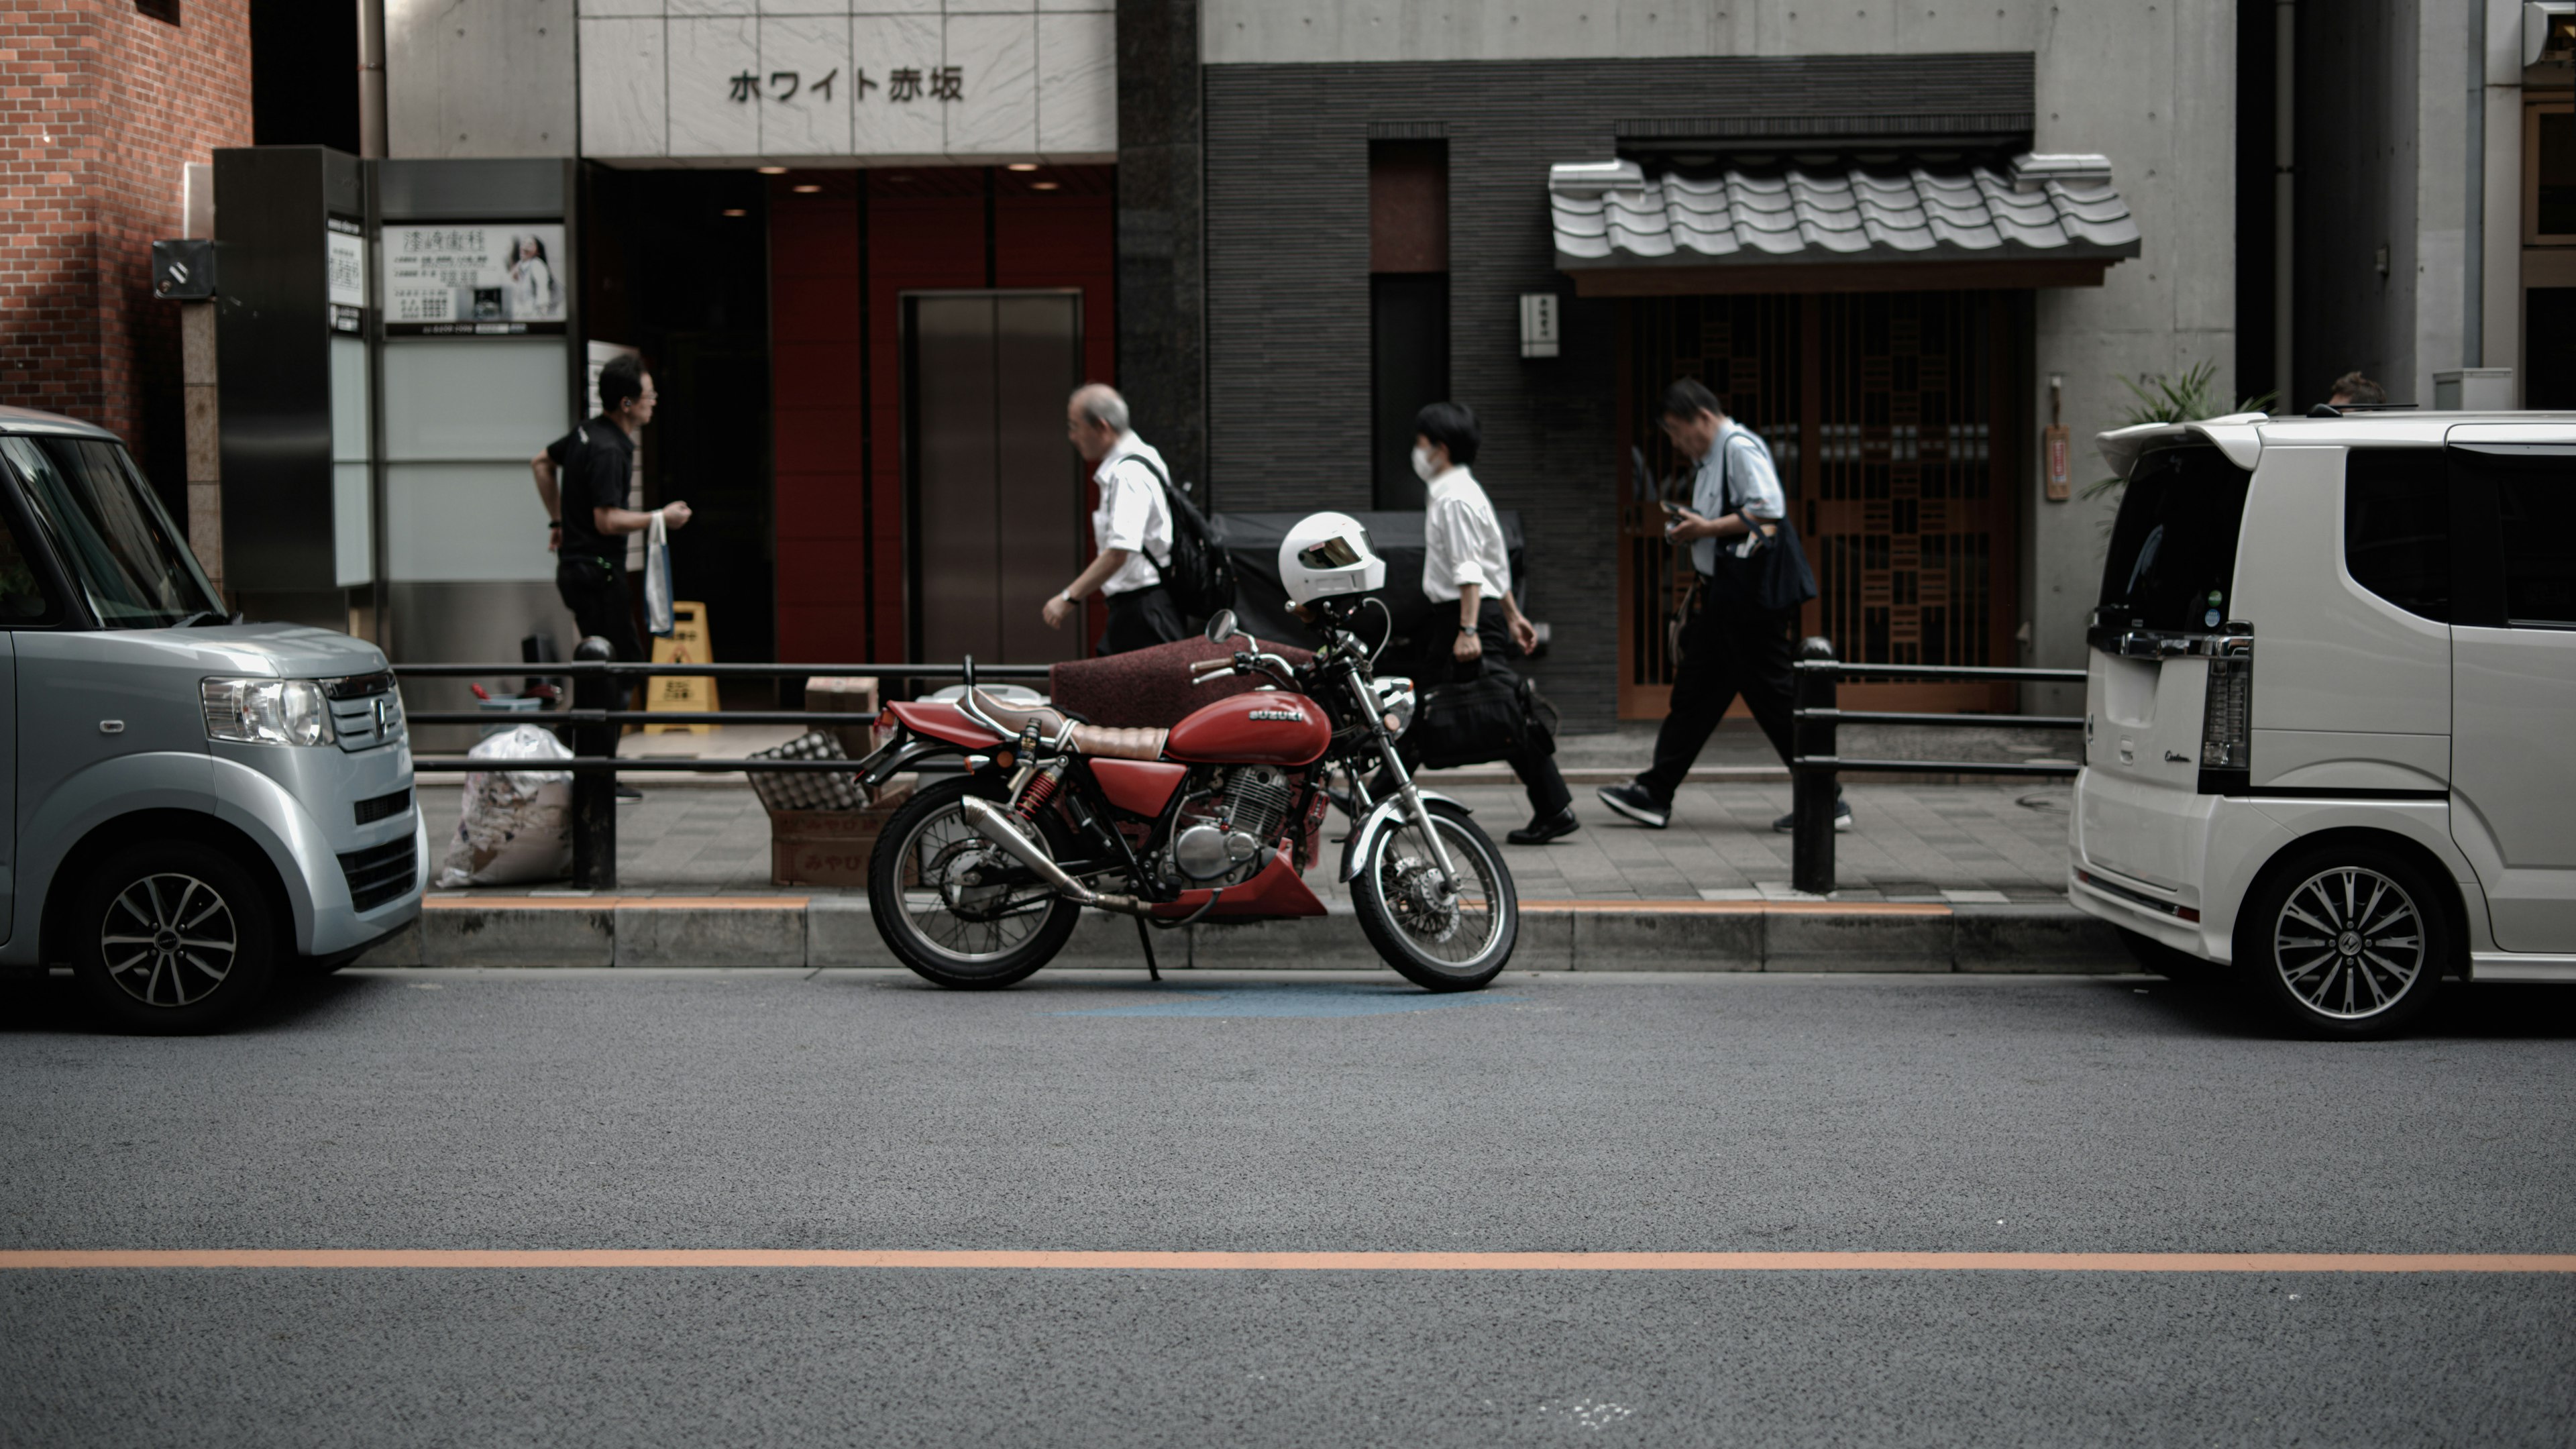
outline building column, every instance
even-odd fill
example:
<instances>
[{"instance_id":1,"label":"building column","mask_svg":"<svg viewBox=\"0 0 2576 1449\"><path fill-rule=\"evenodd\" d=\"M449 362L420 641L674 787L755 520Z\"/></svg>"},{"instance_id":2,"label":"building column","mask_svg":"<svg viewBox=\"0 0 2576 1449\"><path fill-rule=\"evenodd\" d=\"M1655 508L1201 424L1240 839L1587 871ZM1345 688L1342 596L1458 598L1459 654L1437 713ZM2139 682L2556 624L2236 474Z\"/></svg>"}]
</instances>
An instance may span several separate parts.
<instances>
[{"instance_id":1,"label":"building column","mask_svg":"<svg viewBox=\"0 0 2576 1449\"><path fill-rule=\"evenodd\" d=\"M180 316L185 444L186 525L190 546L221 597L224 587L219 394L216 303L207 301L179 303Z\"/></svg>"},{"instance_id":2,"label":"building column","mask_svg":"<svg viewBox=\"0 0 2576 1449\"><path fill-rule=\"evenodd\" d=\"M1206 417L1201 65L1198 0L1117 0L1116 21L1118 155L1117 272L1117 384L1130 402L1137 430L1169 458L1180 476L1200 479L1202 507L1211 497Z\"/></svg>"}]
</instances>

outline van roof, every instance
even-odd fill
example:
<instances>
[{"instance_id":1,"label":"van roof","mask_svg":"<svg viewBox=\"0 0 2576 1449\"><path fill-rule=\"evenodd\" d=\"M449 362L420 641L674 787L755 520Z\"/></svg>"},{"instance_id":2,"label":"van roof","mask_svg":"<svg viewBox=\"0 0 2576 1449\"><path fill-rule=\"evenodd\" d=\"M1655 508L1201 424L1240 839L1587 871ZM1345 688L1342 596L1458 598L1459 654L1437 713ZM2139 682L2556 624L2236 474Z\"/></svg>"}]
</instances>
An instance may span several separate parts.
<instances>
[{"instance_id":1,"label":"van roof","mask_svg":"<svg viewBox=\"0 0 2576 1449\"><path fill-rule=\"evenodd\" d=\"M2462 425L2505 426L2539 435L2523 439L2535 442L2562 432L2567 442L2576 443L2576 412L2405 410L2363 411L2332 418L2241 413L2186 423L2147 423L2097 434L2097 448L2118 475L2125 477L2140 454L2151 444L2197 436L2219 446L2238 466L2252 471L2265 444L2440 446Z\"/></svg>"},{"instance_id":2,"label":"van roof","mask_svg":"<svg viewBox=\"0 0 2576 1449\"><path fill-rule=\"evenodd\" d=\"M56 414L20 407L0 405L0 434L28 434L83 437L114 441L120 441L115 434L90 423Z\"/></svg>"}]
</instances>

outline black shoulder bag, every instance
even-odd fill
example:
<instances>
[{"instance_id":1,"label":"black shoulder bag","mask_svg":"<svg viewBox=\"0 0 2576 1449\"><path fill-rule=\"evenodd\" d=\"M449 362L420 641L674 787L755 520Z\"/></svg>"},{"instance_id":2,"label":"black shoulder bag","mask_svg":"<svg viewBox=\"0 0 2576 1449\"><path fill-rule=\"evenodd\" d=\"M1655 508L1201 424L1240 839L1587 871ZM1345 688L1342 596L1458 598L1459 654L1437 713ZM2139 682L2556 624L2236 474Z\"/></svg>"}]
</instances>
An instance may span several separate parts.
<instances>
[{"instance_id":1,"label":"black shoulder bag","mask_svg":"<svg viewBox=\"0 0 2576 1449\"><path fill-rule=\"evenodd\" d=\"M1760 524L1748 519L1750 534L1716 539L1716 568L1709 584L1714 600L1734 610L1774 614L1790 610L1817 596L1818 589L1793 524L1784 512L1772 534L1763 532ZM1728 440L1721 436L1721 515L1740 512L1731 487L1731 448Z\"/></svg>"}]
</instances>

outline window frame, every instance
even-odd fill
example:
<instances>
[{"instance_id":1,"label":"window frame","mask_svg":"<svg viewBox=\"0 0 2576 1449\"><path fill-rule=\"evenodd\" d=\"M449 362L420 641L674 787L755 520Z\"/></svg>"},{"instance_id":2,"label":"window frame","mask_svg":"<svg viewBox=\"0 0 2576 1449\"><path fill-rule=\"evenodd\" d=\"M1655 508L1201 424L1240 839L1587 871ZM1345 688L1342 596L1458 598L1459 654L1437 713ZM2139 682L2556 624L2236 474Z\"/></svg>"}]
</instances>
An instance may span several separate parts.
<instances>
[{"instance_id":1,"label":"window frame","mask_svg":"<svg viewBox=\"0 0 2576 1449\"><path fill-rule=\"evenodd\" d=\"M2529 103L2525 105L2521 189L2522 243L2529 246L2576 245L2576 232L2544 233L2539 230L2540 146L2540 126L2543 115L2576 115L2576 100L2549 100Z\"/></svg>"}]
</instances>

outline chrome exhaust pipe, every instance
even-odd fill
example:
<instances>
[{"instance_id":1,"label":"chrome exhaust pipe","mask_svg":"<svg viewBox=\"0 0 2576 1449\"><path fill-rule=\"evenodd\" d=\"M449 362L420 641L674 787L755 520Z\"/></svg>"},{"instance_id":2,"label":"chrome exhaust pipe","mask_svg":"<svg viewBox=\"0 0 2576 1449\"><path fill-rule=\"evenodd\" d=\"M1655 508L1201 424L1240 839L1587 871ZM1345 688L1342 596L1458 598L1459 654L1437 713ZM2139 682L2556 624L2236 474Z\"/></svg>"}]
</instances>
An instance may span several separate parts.
<instances>
[{"instance_id":1,"label":"chrome exhaust pipe","mask_svg":"<svg viewBox=\"0 0 2576 1449\"><path fill-rule=\"evenodd\" d=\"M1141 904L1130 896L1097 893L1070 876L1047 854L1043 846L1022 832L1015 817L985 799L969 796L961 800L960 809L976 833L1036 873L1051 889L1081 905L1129 914L1144 914Z\"/></svg>"}]
</instances>

